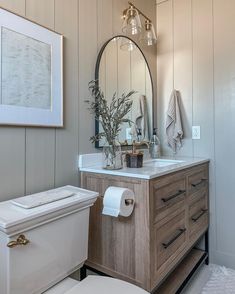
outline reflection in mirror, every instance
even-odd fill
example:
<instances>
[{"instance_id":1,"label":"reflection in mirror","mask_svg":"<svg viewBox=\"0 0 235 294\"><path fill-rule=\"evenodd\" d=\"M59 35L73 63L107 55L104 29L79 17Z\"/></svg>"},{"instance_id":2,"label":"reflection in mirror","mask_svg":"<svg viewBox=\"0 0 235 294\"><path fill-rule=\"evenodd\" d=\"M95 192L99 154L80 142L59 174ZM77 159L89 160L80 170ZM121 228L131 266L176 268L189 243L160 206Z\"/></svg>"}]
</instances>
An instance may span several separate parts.
<instances>
[{"instance_id":1,"label":"reflection in mirror","mask_svg":"<svg viewBox=\"0 0 235 294\"><path fill-rule=\"evenodd\" d=\"M121 36L113 38L105 44L100 53L97 61L96 72L96 78L99 82L99 86L109 104L115 92L119 98L123 93L127 93L133 89L136 93L132 96L133 102L132 111L127 115L133 123L130 127L128 124L123 124L118 140L122 143L127 141L128 145L131 145L133 140L149 140L152 130L153 93L152 88L152 82L148 65L143 54L136 44L128 38ZM105 146L107 142L101 141L95 147L100 147ZM96 129L96 133L101 132L101 127L97 122ZM123 44L128 44L124 46Z\"/></svg>"}]
</instances>

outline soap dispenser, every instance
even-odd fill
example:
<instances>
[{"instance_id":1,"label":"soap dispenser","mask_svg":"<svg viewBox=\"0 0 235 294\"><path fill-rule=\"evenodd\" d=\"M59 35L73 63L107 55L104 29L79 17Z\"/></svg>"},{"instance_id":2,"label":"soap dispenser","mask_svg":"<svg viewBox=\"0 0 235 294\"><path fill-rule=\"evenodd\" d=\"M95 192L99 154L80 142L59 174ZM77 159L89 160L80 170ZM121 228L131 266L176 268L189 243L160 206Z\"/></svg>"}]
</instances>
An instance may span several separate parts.
<instances>
[{"instance_id":1,"label":"soap dispenser","mask_svg":"<svg viewBox=\"0 0 235 294\"><path fill-rule=\"evenodd\" d=\"M159 158L161 154L160 153L160 141L158 137L157 136L157 129L155 128L153 129L153 133L150 143L150 154L151 158Z\"/></svg>"}]
</instances>

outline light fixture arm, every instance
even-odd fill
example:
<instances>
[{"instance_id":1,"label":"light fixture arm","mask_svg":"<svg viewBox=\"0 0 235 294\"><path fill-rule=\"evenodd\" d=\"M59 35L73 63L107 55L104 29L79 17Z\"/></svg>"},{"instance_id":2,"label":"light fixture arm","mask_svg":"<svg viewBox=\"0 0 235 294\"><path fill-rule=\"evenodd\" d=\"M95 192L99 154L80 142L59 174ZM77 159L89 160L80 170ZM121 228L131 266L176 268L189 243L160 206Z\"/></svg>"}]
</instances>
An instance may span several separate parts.
<instances>
[{"instance_id":1,"label":"light fixture arm","mask_svg":"<svg viewBox=\"0 0 235 294\"><path fill-rule=\"evenodd\" d=\"M123 11L123 20L122 31L126 34L136 35L140 34L140 39L139 37L140 42L144 45L150 46L156 44L157 39L153 24L150 18L145 15L142 11L135 6L132 2L128 1L129 7ZM140 16L145 20L145 29L144 33L141 33L142 25L141 21Z\"/></svg>"},{"instance_id":2,"label":"light fixture arm","mask_svg":"<svg viewBox=\"0 0 235 294\"><path fill-rule=\"evenodd\" d=\"M128 4L137 10L139 14L141 14L145 19L151 23L153 22L140 10L132 3L128 1ZM125 10L124 13L125 15Z\"/></svg>"}]
</instances>

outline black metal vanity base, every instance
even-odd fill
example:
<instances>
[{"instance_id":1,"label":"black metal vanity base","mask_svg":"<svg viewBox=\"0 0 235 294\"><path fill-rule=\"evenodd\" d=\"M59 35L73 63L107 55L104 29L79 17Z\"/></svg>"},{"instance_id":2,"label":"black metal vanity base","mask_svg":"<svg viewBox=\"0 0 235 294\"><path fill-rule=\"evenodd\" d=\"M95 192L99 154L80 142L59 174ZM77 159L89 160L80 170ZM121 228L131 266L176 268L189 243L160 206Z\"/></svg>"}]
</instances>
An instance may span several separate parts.
<instances>
[{"instance_id":1,"label":"black metal vanity base","mask_svg":"<svg viewBox=\"0 0 235 294\"><path fill-rule=\"evenodd\" d=\"M198 270L203 264L204 262L206 265L206 259L208 258L208 254L205 252L198 262L196 264L193 269L186 278L178 289L176 293L177 294L181 293L182 291L192 278Z\"/></svg>"},{"instance_id":2,"label":"black metal vanity base","mask_svg":"<svg viewBox=\"0 0 235 294\"><path fill-rule=\"evenodd\" d=\"M112 277L108 275L93 268L86 265L84 265L80 270L80 279L83 280L87 277L87 270L89 270L98 275L101 276Z\"/></svg>"}]
</instances>

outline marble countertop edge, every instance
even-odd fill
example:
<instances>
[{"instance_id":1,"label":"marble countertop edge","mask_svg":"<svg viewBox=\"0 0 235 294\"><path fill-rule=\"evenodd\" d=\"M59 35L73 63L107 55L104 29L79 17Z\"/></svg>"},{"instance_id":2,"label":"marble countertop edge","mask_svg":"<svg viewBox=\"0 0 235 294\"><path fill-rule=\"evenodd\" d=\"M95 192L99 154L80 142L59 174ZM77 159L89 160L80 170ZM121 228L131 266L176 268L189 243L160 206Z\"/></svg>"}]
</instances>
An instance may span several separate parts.
<instances>
[{"instance_id":1,"label":"marble countertop edge","mask_svg":"<svg viewBox=\"0 0 235 294\"><path fill-rule=\"evenodd\" d=\"M125 167L119 170L111 170L103 169L100 163L97 163L93 165L85 166L84 167L80 166L79 169L82 172L86 172L93 173L119 176L135 178L148 180L152 179L171 173L178 171L195 166L201 164L206 163L211 160L207 158L185 157L163 157L158 160L178 160L183 162L181 162L166 166L162 167L157 167L145 165L147 163L151 162L151 160L144 161L144 164L142 168L129 168Z\"/></svg>"}]
</instances>

